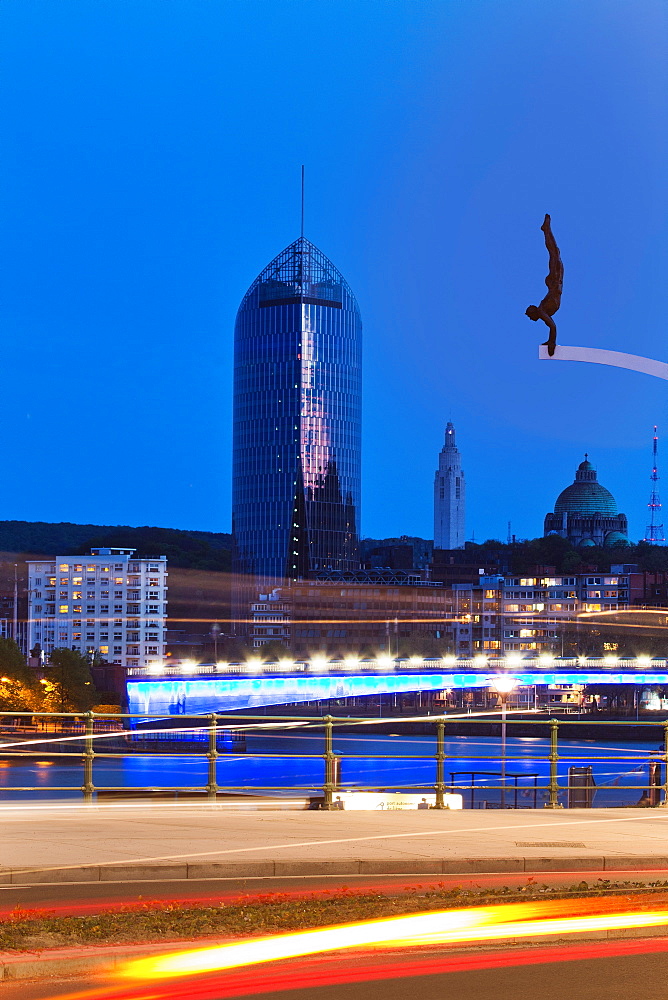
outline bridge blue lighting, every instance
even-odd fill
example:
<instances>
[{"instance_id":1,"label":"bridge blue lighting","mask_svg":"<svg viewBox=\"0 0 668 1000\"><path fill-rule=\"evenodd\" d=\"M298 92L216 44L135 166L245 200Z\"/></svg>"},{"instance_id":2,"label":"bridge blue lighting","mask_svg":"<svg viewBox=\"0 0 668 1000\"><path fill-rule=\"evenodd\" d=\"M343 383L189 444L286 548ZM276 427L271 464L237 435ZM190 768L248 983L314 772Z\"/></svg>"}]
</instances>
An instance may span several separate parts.
<instances>
[{"instance_id":1,"label":"bridge blue lighting","mask_svg":"<svg viewBox=\"0 0 668 1000\"><path fill-rule=\"evenodd\" d=\"M385 675L306 675L217 678L183 678L130 680L127 684L129 712L133 714L156 714L173 715L250 710L268 706L385 694L440 691L448 689L484 688L490 686L493 675L477 673L415 673L400 675L392 673ZM561 686L603 684L668 685L668 673L596 671L564 672L512 672L518 686Z\"/></svg>"}]
</instances>

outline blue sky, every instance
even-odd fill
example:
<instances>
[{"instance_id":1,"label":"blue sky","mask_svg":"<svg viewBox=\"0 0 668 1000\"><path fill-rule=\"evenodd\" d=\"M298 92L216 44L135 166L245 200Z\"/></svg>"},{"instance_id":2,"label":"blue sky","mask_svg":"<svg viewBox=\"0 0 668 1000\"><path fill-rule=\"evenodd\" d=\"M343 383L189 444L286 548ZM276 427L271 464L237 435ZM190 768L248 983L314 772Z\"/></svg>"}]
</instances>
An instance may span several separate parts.
<instances>
[{"instance_id":1,"label":"blue sky","mask_svg":"<svg viewBox=\"0 0 668 1000\"><path fill-rule=\"evenodd\" d=\"M667 360L665 275L668 267L668 9L663 2L482 0L433 2L360 0L57 0L5 0L0 7L1 158L0 163L0 315L2 319L0 402L4 449L0 518L156 525L227 531L230 523L231 371L233 322L242 293L268 261L299 234L299 165L307 169L306 233L345 274L360 302L364 323L363 535L378 537L406 533L432 537L432 480L447 419L455 422L468 482L468 537L505 537L508 519L519 537L540 535L543 517L587 450L638 538L645 532L653 423L665 433L663 469L668 478L668 386L647 376L595 366L537 362L537 346L545 329L524 317L525 306L543 296L546 256L539 225L549 210L565 264L564 301L557 317L561 343L604 347Z\"/></svg>"}]
</instances>

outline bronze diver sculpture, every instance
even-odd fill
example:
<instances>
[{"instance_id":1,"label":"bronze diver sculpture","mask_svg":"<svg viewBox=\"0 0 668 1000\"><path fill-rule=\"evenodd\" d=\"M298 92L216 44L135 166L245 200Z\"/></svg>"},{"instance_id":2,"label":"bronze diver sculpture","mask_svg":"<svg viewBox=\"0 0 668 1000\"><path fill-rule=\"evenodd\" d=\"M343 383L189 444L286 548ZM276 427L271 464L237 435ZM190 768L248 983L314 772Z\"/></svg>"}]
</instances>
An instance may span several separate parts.
<instances>
[{"instance_id":1,"label":"bronze diver sculpture","mask_svg":"<svg viewBox=\"0 0 668 1000\"><path fill-rule=\"evenodd\" d=\"M556 324L552 318L560 306L563 283L563 265L558 247L551 229L551 222L550 217L547 213L541 228L544 234L546 247L549 255L549 272L545 280L548 292L538 306L529 305L526 310L526 314L532 321L543 320L548 327L550 332L546 345L550 356L554 356L557 332Z\"/></svg>"}]
</instances>

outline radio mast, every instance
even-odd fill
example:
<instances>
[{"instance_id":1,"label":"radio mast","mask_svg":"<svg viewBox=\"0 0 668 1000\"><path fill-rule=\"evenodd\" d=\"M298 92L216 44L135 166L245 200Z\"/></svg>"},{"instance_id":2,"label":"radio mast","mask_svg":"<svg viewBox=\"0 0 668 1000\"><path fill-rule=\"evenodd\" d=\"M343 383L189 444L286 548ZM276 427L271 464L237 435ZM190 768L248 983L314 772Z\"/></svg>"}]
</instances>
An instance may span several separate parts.
<instances>
[{"instance_id":1,"label":"radio mast","mask_svg":"<svg viewBox=\"0 0 668 1000\"><path fill-rule=\"evenodd\" d=\"M648 506L650 513L650 520L647 526L644 541L653 545L660 545L665 544L664 528L662 523L659 523L662 505L660 499L658 488L657 449L658 444L657 427L654 427L653 448L653 464L652 473L650 477L652 485Z\"/></svg>"}]
</instances>

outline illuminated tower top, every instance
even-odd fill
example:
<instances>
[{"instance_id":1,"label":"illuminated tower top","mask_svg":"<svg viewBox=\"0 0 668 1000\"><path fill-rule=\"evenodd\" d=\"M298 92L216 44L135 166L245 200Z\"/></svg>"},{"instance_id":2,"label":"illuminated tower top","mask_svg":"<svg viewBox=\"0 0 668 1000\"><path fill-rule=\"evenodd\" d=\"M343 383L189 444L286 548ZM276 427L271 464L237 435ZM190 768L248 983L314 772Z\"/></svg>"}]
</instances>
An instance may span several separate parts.
<instances>
[{"instance_id":1,"label":"illuminated tower top","mask_svg":"<svg viewBox=\"0 0 668 1000\"><path fill-rule=\"evenodd\" d=\"M465 487L464 474L461 467L461 457L455 441L455 428L450 420L446 425L444 445L439 456L439 467L435 474L434 487L434 547L440 549L454 549L463 548L465 544Z\"/></svg>"}]
</instances>

